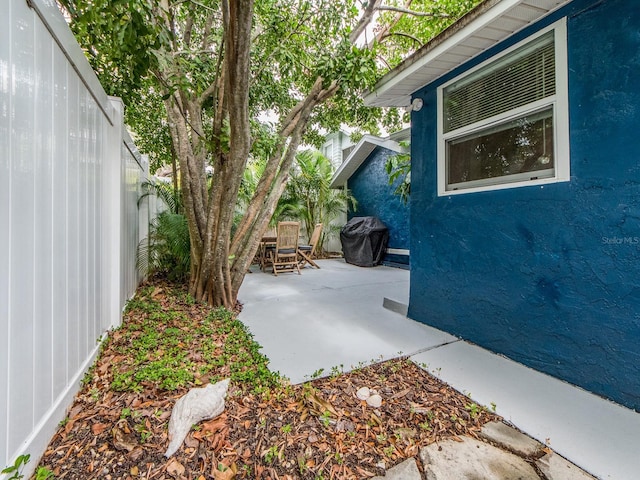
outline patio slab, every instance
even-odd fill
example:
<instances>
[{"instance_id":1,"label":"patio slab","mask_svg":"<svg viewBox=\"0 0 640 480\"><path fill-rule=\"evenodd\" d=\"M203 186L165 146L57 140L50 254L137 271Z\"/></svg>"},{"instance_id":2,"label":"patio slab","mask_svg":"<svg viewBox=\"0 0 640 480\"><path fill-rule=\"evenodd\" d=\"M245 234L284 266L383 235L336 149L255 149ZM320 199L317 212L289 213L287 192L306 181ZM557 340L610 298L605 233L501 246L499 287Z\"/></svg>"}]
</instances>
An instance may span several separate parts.
<instances>
[{"instance_id":1,"label":"patio slab","mask_svg":"<svg viewBox=\"0 0 640 480\"><path fill-rule=\"evenodd\" d=\"M463 393L467 393L477 402L483 405L495 405L498 414L524 432L548 446L580 467L602 479L630 480L637 477L640 470L640 414L620 406L572 385L471 344L461 341L413 356L413 361L426 366L428 371Z\"/></svg>"},{"instance_id":2,"label":"patio slab","mask_svg":"<svg viewBox=\"0 0 640 480\"><path fill-rule=\"evenodd\" d=\"M262 352L270 359L270 368L289 378L293 384L303 382L321 369L327 376L333 366L347 371L361 364L414 353L455 341L456 337L407 318L382 306L386 296L396 304L408 304L409 272L401 269L379 266L372 269L352 266L341 260L320 260L320 269L305 268L301 275L290 273L275 276L252 267L252 273L246 276L238 297L244 306L239 318L248 327L263 348Z\"/></svg>"},{"instance_id":3,"label":"patio slab","mask_svg":"<svg viewBox=\"0 0 640 480\"><path fill-rule=\"evenodd\" d=\"M640 414L605 400L576 387L497 355L436 329L409 319L400 313L409 301L409 271L387 267L362 268L349 265L339 260L320 261L321 270L305 268L302 275L288 273L277 277L257 270L246 276L238 298L245 305L239 318L251 331L270 361L270 368L290 378L293 383L304 382L320 369L328 376L334 366L347 370L362 363L405 355L447 383L484 406L497 405L497 413L519 429L548 446L583 469L603 480L628 480L636 477L640 468Z\"/></svg>"}]
</instances>

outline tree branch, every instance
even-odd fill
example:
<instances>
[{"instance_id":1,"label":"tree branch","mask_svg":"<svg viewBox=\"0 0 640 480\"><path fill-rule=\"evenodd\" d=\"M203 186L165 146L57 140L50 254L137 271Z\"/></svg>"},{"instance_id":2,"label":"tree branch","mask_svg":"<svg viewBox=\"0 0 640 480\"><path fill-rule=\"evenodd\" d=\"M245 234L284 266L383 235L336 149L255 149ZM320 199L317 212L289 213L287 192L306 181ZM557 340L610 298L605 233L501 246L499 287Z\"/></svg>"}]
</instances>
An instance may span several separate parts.
<instances>
[{"instance_id":1,"label":"tree branch","mask_svg":"<svg viewBox=\"0 0 640 480\"><path fill-rule=\"evenodd\" d=\"M393 32L391 33L386 33L383 37L378 39L380 42L386 38L388 38L394 36L404 37L409 39L415 42L418 46L418 48L422 47L424 45L422 41L416 37L409 34L398 32Z\"/></svg>"},{"instance_id":2,"label":"tree branch","mask_svg":"<svg viewBox=\"0 0 640 480\"><path fill-rule=\"evenodd\" d=\"M368 47L371 48L375 41L380 42L385 38L395 25L397 25L404 15L404 13L398 12L395 16L392 21L383 26L381 29L368 44ZM413 0L406 0L404 7L407 10L411 5Z\"/></svg>"},{"instance_id":3,"label":"tree branch","mask_svg":"<svg viewBox=\"0 0 640 480\"><path fill-rule=\"evenodd\" d=\"M350 42L354 44L370 23L373 19L373 16L375 12L379 7L382 0L373 0L368 3L362 15L353 30L350 34L349 38Z\"/></svg>"},{"instance_id":4,"label":"tree branch","mask_svg":"<svg viewBox=\"0 0 640 480\"><path fill-rule=\"evenodd\" d=\"M384 11L392 11L419 17L451 18L451 15L445 13L423 12L407 9L408 8L389 6L380 6L377 10Z\"/></svg>"},{"instance_id":5,"label":"tree branch","mask_svg":"<svg viewBox=\"0 0 640 480\"><path fill-rule=\"evenodd\" d=\"M184 33L183 37L183 41L188 50L189 47L190 48L191 41L191 37L194 21L194 16L190 15L187 19Z\"/></svg>"}]
</instances>

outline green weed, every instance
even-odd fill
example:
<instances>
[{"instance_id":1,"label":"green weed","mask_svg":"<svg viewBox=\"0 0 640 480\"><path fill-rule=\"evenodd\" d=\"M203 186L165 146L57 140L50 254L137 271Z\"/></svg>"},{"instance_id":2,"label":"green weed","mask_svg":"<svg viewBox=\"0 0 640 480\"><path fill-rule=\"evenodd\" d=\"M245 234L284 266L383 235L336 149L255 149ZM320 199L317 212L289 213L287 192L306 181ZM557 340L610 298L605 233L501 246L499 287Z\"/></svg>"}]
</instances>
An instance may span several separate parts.
<instances>
[{"instance_id":1,"label":"green weed","mask_svg":"<svg viewBox=\"0 0 640 480\"><path fill-rule=\"evenodd\" d=\"M30 458L30 454L25 454L17 457L13 465L7 467L3 469L0 473L5 474L11 474L11 476L7 477L6 480L18 480L24 478L24 475L21 473L25 465L29 462Z\"/></svg>"}]
</instances>

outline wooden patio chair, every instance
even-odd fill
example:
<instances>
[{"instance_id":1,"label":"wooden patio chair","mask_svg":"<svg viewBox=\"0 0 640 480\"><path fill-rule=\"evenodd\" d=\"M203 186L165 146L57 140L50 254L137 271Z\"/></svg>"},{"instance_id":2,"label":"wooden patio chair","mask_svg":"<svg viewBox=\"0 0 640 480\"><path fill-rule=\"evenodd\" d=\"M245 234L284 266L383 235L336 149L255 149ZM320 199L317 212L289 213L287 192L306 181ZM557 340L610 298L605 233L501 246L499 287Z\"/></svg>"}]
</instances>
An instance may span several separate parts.
<instances>
[{"instance_id":1,"label":"wooden patio chair","mask_svg":"<svg viewBox=\"0 0 640 480\"><path fill-rule=\"evenodd\" d=\"M300 224L297 222L283 221L278 223L276 243L275 249L271 252L272 258L273 273L277 276L281 272L291 272L296 271L300 274L298 262L298 241Z\"/></svg>"},{"instance_id":2,"label":"wooden patio chair","mask_svg":"<svg viewBox=\"0 0 640 480\"><path fill-rule=\"evenodd\" d=\"M277 236L277 232L276 228L269 228L262 237L261 240L258 253L260 269L264 272L266 268L272 266L272 254L275 249L276 242Z\"/></svg>"},{"instance_id":3,"label":"wooden patio chair","mask_svg":"<svg viewBox=\"0 0 640 480\"><path fill-rule=\"evenodd\" d=\"M298 252L300 256L300 268L304 267L307 263L316 268L320 268L313 260L315 253L316 247L319 242L323 227L322 223L316 224L310 239L308 245L298 245Z\"/></svg>"}]
</instances>

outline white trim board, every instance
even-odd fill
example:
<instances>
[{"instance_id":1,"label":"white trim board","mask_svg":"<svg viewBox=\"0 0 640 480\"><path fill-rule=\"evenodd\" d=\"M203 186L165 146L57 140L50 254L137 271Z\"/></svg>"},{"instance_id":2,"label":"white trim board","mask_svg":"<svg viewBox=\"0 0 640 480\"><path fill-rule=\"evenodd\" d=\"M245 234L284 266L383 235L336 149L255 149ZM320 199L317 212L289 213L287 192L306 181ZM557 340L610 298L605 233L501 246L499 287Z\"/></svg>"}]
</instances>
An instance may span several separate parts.
<instances>
[{"instance_id":1,"label":"white trim board","mask_svg":"<svg viewBox=\"0 0 640 480\"><path fill-rule=\"evenodd\" d=\"M330 185L331 188L338 188L342 187L364 162L374 150L377 146L382 147L398 153L402 152L403 150L399 143L389 139L385 139L371 135L364 135L353 149L349 155L335 172Z\"/></svg>"},{"instance_id":2,"label":"white trim board","mask_svg":"<svg viewBox=\"0 0 640 480\"><path fill-rule=\"evenodd\" d=\"M404 255L409 256L410 254L410 250L406 249L387 248L386 251L387 254Z\"/></svg>"},{"instance_id":3,"label":"white trim board","mask_svg":"<svg viewBox=\"0 0 640 480\"><path fill-rule=\"evenodd\" d=\"M538 21L573 0L485 0L470 12L448 28L384 76L371 91L364 94L364 103L368 106L391 107L405 107L410 104L412 94L421 88L477 56L530 25Z\"/></svg>"}]
</instances>

